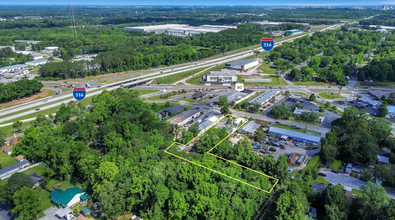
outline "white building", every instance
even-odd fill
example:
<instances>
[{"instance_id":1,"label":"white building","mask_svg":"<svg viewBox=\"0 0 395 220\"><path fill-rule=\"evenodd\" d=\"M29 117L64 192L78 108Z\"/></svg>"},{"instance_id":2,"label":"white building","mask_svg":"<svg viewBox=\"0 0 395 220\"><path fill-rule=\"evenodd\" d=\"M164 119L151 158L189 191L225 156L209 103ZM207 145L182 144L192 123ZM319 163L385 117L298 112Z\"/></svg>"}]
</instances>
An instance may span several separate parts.
<instances>
[{"instance_id":1,"label":"white building","mask_svg":"<svg viewBox=\"0 0 395 220\"><path fill-rule=\"evenodd\" d=\"M388 30L381 28L383 29L377 29L376 32L379 33L386 33L387 31Z\"/></svg>"},{"instance_id":2,"label":"white building","mask_svg":"<svg viewBox=\"0 0 395 220\"><path fill-rule=\"evenodd\" d=\"M171 118L167 121L172 124L179 125L177 126L182 126L186 124L196 118L200 116L201 113L200 110L194 109L188 109L190 110L181 113L172 118Z\"/></svg>"},{"instance_id":3,"label":"white building","mask_svg":"<svg viewBox=\"0 0 395 220\"><path fill-rule=\"evenodd\" d=\"M18 64L16 65L15 65L3 67L0 68L0 73L4 73L13 71L21 69L28 67L27 65L23 64Z\"/></svg>"},{"instance_id":4,"label":"white building","mask_svg":"<svg viewBox=\"0 0 395 220\"><path fill-rule=\"evenodd\" d=\"M268 102L274 97L275 97L280 94L280 91L278 90L269 90L265 92L256 97L248 102L249 105L251 105L255 102L259 104L264 105Z\"/></svg>"},{"instance_id":5,"label":"white building","mask_svg":"<svg viewBox=\"0 0 395 220\"><path fill-rule=\"evenodd\" d=\"M387 116L391 117L395 117L395 106L393 105L388 105L387 108L388 112Z\"/></svg>"},{"instance_id":6,"label":"white building","mask_svg":"<svg viewBox=\"0 0 395 220\"><path fill-rule=\"evenodd\" d=\"M36 60L38 60L43 59L43 55L39 54L35 54L37 55L33 55L33 59Z\"/></svg>"},{"instance_id":7,"label":"white building","mask_svg":"<svg viewBox=\"0 0 395 220\"><path fill-rule=\"evenodd\" d=\"M227 97L228 99L228 104L232 105L231 104L233 103L235 105L251 97L256 94L256 91L250 90L246 90L246 89L240 92L236 92L232 94Z\"/></svg>"},{"instance_id":8,"label":"white building","mask_svg":"<svg viewBox=\"0 0 395 220\"><path fill-rule=\"evenodd\" d=\"M226 67L230 69L242 70L245 71L249 69L258 65L259 65L259 61L256 59L252 60L248 59L240 59L242 60L238 60L231 63L226 64Z\"/></svg>"},{"instance_id":9,"label":"white building","mask_svg":"<svg viewBox=\"0 0 395 220\"><path fill-rule=\"evenodd\" d=\"M223 70L221 71L210 71L206 76L206 82L209 83L228 83L237 82L237 75L236 71Z\"/></svg>"},{"instance_id":10,"label":"white building","mask_svg":"<svg viewBox=\"0 0 395 220\"><path fill-rule=\"evenodd\" d=\"M15 47L13 46L0 46L0 50L6 48L11 48L13 52L14 50L15 52Z\"/></svg>"},{"instance_id":11,"label":"white building","mask_svg":"<svg viewBox=\"0 0 395 220\"><path fill-rule=\"evenodd\" d=\"M216 33L227 29L233 28L237 28L237 26L232 26L212 25L190 26L186 24L166 24L164 25L140 26L134 27L125 27L124 30L141 31L149 32L153 32L157 34L165 33L170 35L183 36L189 36L202 34L210 32L212 33Z\"/></svg>"},{"instance_id":12,"label":"white building","mask_svg":"<svg viewBox=\"0 0 395 220\"><path fill-rule=\"evenodd\" d=\"M201 123L199 125L200 134L204 132L208 129L214 124L219 121L222 117L213 115L213 116L210 117L206 119Z\"/></svg>"},{"instance_id":13,"label":"white building","mask_svg":"<svg viewBox=\"0 0 395 220\"><path fill-rule=\"evenodd\" d=\"M39 59L41 60L36 60L27 62L24 64L31 66L40 66L45 64L48 63L48 60L47 60Z\"/></svg>"},{"instance_id":14,"label":"white building","mask_svg":"<svg viewBox=\"0 0 395 220\"><path fill-rule=\"evenodd\" d=\"M59 47L53 46L48 46L50 47L45 47L45 51L52 52L56 50L59 50Z\"/></svg>"}]
</instances>

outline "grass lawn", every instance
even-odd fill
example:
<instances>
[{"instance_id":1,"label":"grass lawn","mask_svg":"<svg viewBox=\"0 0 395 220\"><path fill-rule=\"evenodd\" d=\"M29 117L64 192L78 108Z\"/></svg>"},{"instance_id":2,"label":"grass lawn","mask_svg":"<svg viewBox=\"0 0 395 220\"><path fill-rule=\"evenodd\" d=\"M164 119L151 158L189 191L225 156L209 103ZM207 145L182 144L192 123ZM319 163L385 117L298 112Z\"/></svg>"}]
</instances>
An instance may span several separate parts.
<instances>
[{"instance_id":1,"label":"grass lawn","mask_svg":"<svg viewBox=\"0 0 395 220\"><path fill-rule=\"evenodd\" d=\"M314 182L323 183L327 185L331 183L327 181L323 178L323 177L318 175L316 179L315 180L311 180L309 183L309 185L312 185Z\"/></svg>"},{"instance_id":2,"label":"grass lawn","mask_svg":"<svg viewBox=\"0 0 395 220\"><path fill-rule=\"evenodd\" d=\"M138 89L133 89L131 90L137 91L141 94L139 95L143 95L153 93L161 91L159 90L152 90Z\"/></svg>"},{"instance_id":3,"label":"grass lawn","mask_svg":"<svg viewBox=\"0 0 395 220\"><path fill-rule=\"evenodd\" d=\"M314 125L318 126L321 124L317 122L308 122L292 118L290 118L289 121L297 122L298 123L306 123L310 125Z\"/></svg>"},{"instance_id":4,"label":"grass lawn","mask_svg":"<svg viewBox=\"0 0 395 220\"><path fill-rule=\"evenodd\" d=\"M0 157L0 164L2 168L5 168L12 165L17 163L16 158L6 154L3 151L3 147L1 148Z\"/></svg>"},{"instance_id":5,"label":"grass lawn","mask_svg":"<svg viewBox=\"0 0 395 220\"><path fill-rule=\"evenodd\" d=\"M319 132L311 130L306 130L306 132L305 131L305 129L301 129L293 128L290 126L279 124L273 124L274 127L277 127L285 129L299 132L303 133L308 133L309 132L315 134L320 134Z\"/></svg>"},{"instance_id":6,"label":"grass lawn","mask_svg":"<svg viewBox=\"0 0 395 220\"><path fill-rule=\"evenodd\" d=\"M309 97L309 95L305 93L301 92L291 92L293 93L301 95L308 97Z\"/></svg>"},{"instance_id":7,"label":"grass lawn","mask_svg":"<svg viewBox=\"0 0 395 220\"><path fill-rule=\"evenodd\" d=\"M198 68L200 69L196 69L172 75L166 76L161 78L157 78L153 80L152 84L171 84L176 82L182 80L182 79L194 74L201 71L205 69L206 68Z\"/></svg>"},{"instance_id":8,"label":"grass lawn","mask_svg":"<svg viewBox=\"0 0 395 220\"><path fill-rule=\"evenodd\" d=\"M319 96L325 99L333 99L344 98L344 97L337 93L326 92L322 92L318 94L320 95Z\"/></svg>"},{"instance_id":9,"label":"grass lawn","mask_svg":"<svg viewBox=\"0 0 395 220\"><path fill-rule=\"evenodd\" d=\"M180 98L176 100L181 101L185 101L190 103L194 103L198 101L193 99L187 98Z\"/></svg>"},{"instance_id":10,"label":"grass lawn","mask_svg":"<svg viewBox=\"0 0 395 220\"><path fill-rule=\"evenodd\" d=\"M395 86L395 82L385 81L387 82L370 82L358 81L355 86L356 87L385 87L394 88Z\"/></svg>"},{"instance_id":11,"label":"grass lawn","mask_svg":"<svg viewBox=\"0 0 395 220\"><path fill-rule=\"evenodd\" d=\"M41 189L40 188L39 193L41 196L42 205L41 206L41 210L39 214L39 218L43 217L46 215L42 212L45 210L51 207L52 206L53 206L50 199L50 192L47 191L43 189Z\"/></svg>"},{"instance_id":12,"label":"grass lawn","mask_svg":"<svg viewBox=\"0 0 395 220\"><path fill-rule=\"evenodd\" d=\"M135 214L125 214L127 215L120 216L116 219L118 220L130 220L130 218Z\"/></svg>"},{"instance_id":13,"label":"grass lawn","mask_svg":"<svg viewBox=\"0 0 395 220\"><path fill-rule=\"evenodd\" d=\"M203 79L201 78L208 73L210 71L217 71L221 69L225 68L225 64L217 66L216 66L206 71L187 80L186 79L186 83L190 84L199 85L204 85L204 83L199 82L199 79Z\"/></svg>"},{"instance_id":14,"label":"grass lawn","mask_svg":"<svg viewBox=\"0 0 395 220\"><path fill-rule=\"evenodd\" d=\"M240 76L237 76L239 82L245 83L243 84L246 85L265 85L270 86L268 85L279 86L286 86L288 85L283 78L279 77L280 78L275 77L277 76L271 75L260 77L242 76L238 75ZM269 82L244 82L245 77L246 78L263 78L267 79L269 78L273 81Z\"/></svg>"},{"instance_id":15,"label":"grass lawn","mask_svg":"<svg viewBox=\"0 0 395 220\"><path fill-rule=\"evenodd\" d=\"M167 106L166 108L165 105L167 103L156 103L157 107L158 108L152 109L157 113L158 113L168 108ZM177 106L181 105L177 103L170 103L170 106L168 107L176 106Z\"/></svg>"},{"instance_id":16,"label":"grass lawn","mask_svg":"<svg viewBox=\"0 0 395 220\"><path fill-rule=\"evenodd\" d=\"M342 161L340 160L335 160L332 165L332 168L337 171L339 171L339 169L340 169L342 165Z\"/></svg>"},{"instance_id":17,"label":"grass lawn","mask_svg":"<svg viewBox=\"0 0 395 220\"><path fill-rule=\"evenodd\" d=\"M144 100L166 100L173 99L171 98L175 96L170 96L167 98L163 98L159 97L163 94L159 95L158 95L147 98L144 98ZM164 94L166 94L165 92Z\"/></svg>"},{"instance_id":18,"label":"grass lawn","mask_svg":"<svg viewBox=\"0 0 395 220\"><path fill-rule=\"evenodd\" d=\"M59 187L60 189L65 190L71 187L71 185L70 181L62 181L54 179L50 179L52 180L48 181L47 188L48 190L52 190L54 189L53 186L59 184L61 184L61 187Z\"/></svg>"},{"instance_id":19,"label":"grass lawn","mask_svg":"<svg viewBox=\"0 0 395 220\"><path fill-rule=\"evenodd\" d=\"M206 102L199 102L200 105L206 105L208 103Z\"/></svg>"},{"instance_id":20,"label":"grass lawn","mask_svg":"<svg viewBox=\"0 0 395 220\"><path fill-rule=\"evenodd\" d=\"M326 83L312 82L293 82L294 85L301 86L337 86L335 85L330 84Z\"/></svg>"},{"instance_id":21,"label":"grass lawn","mask_svg":"<svg viewBox=\"0 0 395 220\"><path fill-rule=\"evenodd\" d=\"M316 155L312 157L308 162L305 167L304 169L303 167L303 171L302 175L304 175L306 169L312 169L310 170L314 169L317 164L318 164L319 160L319 155ZM299 171L294 170L291 174L293 176L297 175L298 173L299 175Z\"/></svg>"},{"instance_id":22,"label":"grass lawn","mask_svg":"<svg viewBox=\"0 0 395 220\"><path fill-rule=\"evenodd\" d=\"M272 68L270 63L266 61L265 61L256 69L258 70L262 70L262 73L265 74L276 74L276 72L274 68Z\"/></svg>"},{"instance_id":23,"label":"grass lawn","mask_svg":"<svg viewBox=\"0 0 395 220\"><path fill-rule=\"evenodd\" d=\"M14 133L18 133L12 128L12 125L7 125L9 126L0 127L0 130L4 131L6 135L6 137L10 137L13 136ZM22 130L26 129L26 128L30 127L30 122L25 122L23 123L22 124ZM4 153L2 152L0 152L0 153ZM7 121L6 123L8 123Z\"/></svg>"},{"instance_id":24,"label":"grass lawn","mask_svg":"<svg viewBox=\"0 0 395 220\"><path fill-rule=\"evenodd\" d=\"M362 197L362 191L356 189L352 189L352 193L358 196L358 197Z\"/></svg>"}]
</instances>

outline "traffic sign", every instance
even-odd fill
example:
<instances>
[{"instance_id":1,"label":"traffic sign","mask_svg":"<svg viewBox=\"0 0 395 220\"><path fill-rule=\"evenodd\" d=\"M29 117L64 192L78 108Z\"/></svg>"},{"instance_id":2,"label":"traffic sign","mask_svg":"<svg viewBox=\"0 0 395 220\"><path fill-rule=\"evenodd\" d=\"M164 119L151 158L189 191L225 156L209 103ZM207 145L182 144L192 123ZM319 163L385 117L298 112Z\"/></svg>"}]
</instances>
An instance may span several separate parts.
<instances>
[{"instance_id":1,"label":"traffic sign","mask_svg":"<svg viewBox=\"0 0 395 220\"><path fill-rule=\"evenodd\" d=\"M85 88L74 88L73 91L73 95L76 100L80 101L85 98L86 94L86 92Z\"/></svg>"},{"instance_id":2,"label":"traffic sign","mask_svg":"<svg viewBox=\"0 0 395 220\"><path fill-rule=\"evenodd\" d=\"M261 45L263 49L263 50L268 51L270 51L274 46L274 42L273 38L262 38L261 41Z\"/></svg>"},{"instance_id":3,"label":"traffic sign","mask_svg":"<svg viewBox=\"0 0 395 220\"><path fill-rule=\"evenodd\" d=\"M242 83L236 83L235 86L235 90L238 91L243 91L244 89L244 84Z\"/></svg>"}]
</instances>

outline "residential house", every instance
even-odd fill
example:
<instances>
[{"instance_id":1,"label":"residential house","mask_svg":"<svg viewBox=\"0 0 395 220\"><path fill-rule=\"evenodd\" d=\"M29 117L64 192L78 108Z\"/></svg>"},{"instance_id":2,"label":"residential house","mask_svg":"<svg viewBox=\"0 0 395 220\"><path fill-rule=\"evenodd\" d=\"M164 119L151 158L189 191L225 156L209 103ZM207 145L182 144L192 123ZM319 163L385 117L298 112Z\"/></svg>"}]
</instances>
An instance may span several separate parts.
<instances>
[{"instance_id":1,"label":"residential house","mask_svg":"<svg viewBox=\"0 0 395 220\"><path fill-rule=\"evenodd\" d=\"M324 183L322 183L314 182L311 187L316 195L318 193L324 193L322 192L326 189L327 185Z\"/></svg>"},{"instance_id":2,"label":"residential house","mask_svg":"<svg viewBox=\"0 0 395 220\"><path fill-rule=\"evenodd\" d=\"M64 191L60 189L56 189L51 192L50 195L51 200L57 205L61 207L71 207L79 203L83 203L87 201L89 197L89 195L81 189L80 188L75 186L76 187L69 188Z\"/></svg>"},{"instance_id":3,"label":"residential house","mask_svg":"<svg viewBox=\"0 0 395 220\"><path fill-rule=\"evenodd\" d=\"M34 188L40 185L44 182L45 179L36 173L35 172L30 174L29 173L29 177L35 182L35 185L32 187Z\"/></svg>"},{"instance_id":4,"label":"residential house","mask_svg":"<svg viewBox=\"0 0 395 220\"><path fill-rule=\"evenodd\" d=\"M377 155L378 161L378 163L380 163L384 164L389 163L389 157L388 157Z\"/></svg>"},{"instance_id":5,"label":"residential house","mask_svg":"<svg viewBox=\"0 0 395 220\"><path fill-rule=\"evenodd\" d=\"M63 220L69 220L73 219L74 215L73 214L73 210L68 207L64 207L66 208L59 209L55 214L57 217Z\"/></svg>"},{"instance_id":6,"label":"residential house","mask_svg":"<svg viewBox=\"0 0 395 220\"><path fill-rule=\"evenodd\" d=\"M17 172L17 171L26 167L29 166L29 161L25 160L21 162L20 162L4 168L0 170L0 179L2 179Z\"/></svg>"},{"instance_id":7,"label":"residential house","mask_svg":"<svg viewBox=\"0 0 395 220\"><path fill-rule=\"evenodd\" d=\"M23 155L20 155L16 157L16 160L19 162L25 161L26 160Z\"/></svg>"},{"instance_id":8,"label":"residential house","mask_svg":"<svg viewBox=\"0 0 395 220\"><path fill-rule=\"evenodd\" d=\"M10 144L13 145L15 145L19 143L18 141L18 137L16 137L15 133L14 136L10 141Z\"/></svg>"},{"instance_id":9,"label":"residential house","mask_svg":"<svg viewBox=\"0 0 395 220\"><path fill-rule=\"evenodd\" d=\"M7 146L3 147L3 152L7 154L7 155L11 155L12 153L12 151L13 147L11 146Z\"/></svg>"}]
</instances>

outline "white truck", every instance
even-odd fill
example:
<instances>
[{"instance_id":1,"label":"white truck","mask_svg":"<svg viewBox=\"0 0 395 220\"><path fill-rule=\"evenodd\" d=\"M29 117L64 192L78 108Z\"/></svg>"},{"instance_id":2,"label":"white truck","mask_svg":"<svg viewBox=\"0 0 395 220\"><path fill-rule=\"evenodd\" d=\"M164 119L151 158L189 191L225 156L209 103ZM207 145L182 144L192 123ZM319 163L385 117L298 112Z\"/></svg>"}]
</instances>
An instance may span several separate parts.
<instances>
[{"instance_id":1,"label":"white truck","mask_svg":"<svg viewBox=\"0 0 395 220\"><path fill-rule=\"evenodd\" d=\"M87 83L85 86L88 88L92 87Z\"/></svg>"}]
</instances>

